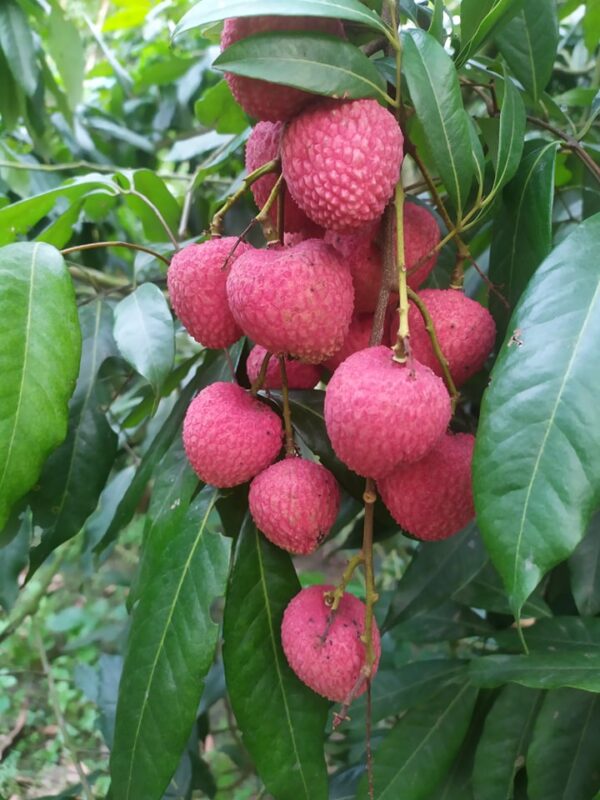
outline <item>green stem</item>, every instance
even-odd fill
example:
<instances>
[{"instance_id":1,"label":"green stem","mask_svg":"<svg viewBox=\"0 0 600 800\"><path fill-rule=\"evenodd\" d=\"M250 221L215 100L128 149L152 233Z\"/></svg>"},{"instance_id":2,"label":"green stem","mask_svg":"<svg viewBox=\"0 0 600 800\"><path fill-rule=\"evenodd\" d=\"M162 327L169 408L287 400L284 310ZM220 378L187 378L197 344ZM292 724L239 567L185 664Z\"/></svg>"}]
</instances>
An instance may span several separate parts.
<instances>
[{"instance_id":1,"label":"green stem","mask_svg":"<svg viewBox=\"0 0 600 800\"><path fill-rule=\"evenodd\" d=\"M168 266L170 262L165 256L145 246L130 243L122 241L106 241L102 242L95 242L69 247L60 251L63 256L77 252L110 247L118 247L146 253L160 260ZM123 284L112 282L110 286L117 286ZM103 274L98 271L94 271L99 275ZM116 277L114 280L117 281Z\"/></svg>"},{"instance_id":2,"label":"green stem","mask_svg":"<svg viewBox=\"0 0 600 800\"><path fill-rule=\"evenodd\" d=\"M224 218L228 211L241 199L252 184L265 175L280 170L280 161L277 159L270 161L248 174L243 180L242 185L236 192L229 196L224 204L216 213L213 217L210 227L211 237L216 238L222 236L222 231Z\"/></svg>"},{"instance_id":3,"label":"green stem","mask_svg":"<svg viewBox=\"0 0 600 800\"><path fill-rule=\"evenodd\" d=\"M409 339L410 335L408 318L409 312L407 272L405 258L404 225L404 191L400 180L396 186L395 199L396 237L396 261L399 291L399 324L396 344L393 349L394 353L394 361L402 364L407 362L410 352Z\"/></svg>"},{"instance_id":4,"label":"green stem","mask_svg":"<svg viewBox=\"0 0 600 800\"><path fill-rule=\"evenodd\" d=\"M326 592L324 596L325 602L330 608L333 615L337 611L346 589L356 570L360 565L364 563L364 557L362 552L350 558L346 568L343 573L339 582L333 590Z\"/></svg>"}]
</instances>

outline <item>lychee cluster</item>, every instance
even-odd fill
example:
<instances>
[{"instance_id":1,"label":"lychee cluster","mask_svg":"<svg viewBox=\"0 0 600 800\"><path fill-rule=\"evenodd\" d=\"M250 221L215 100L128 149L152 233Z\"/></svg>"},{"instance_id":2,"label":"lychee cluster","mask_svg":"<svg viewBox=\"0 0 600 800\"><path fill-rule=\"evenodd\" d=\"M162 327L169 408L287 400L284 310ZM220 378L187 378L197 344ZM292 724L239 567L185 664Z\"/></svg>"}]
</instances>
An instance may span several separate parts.
<instances>
[{"instance_id":1,"label":"lychee cluster","mask_svg":"<svg viewBox=\"0 0 600 800\"><path fill-rule=\"evenodd\" d=\"M229 74L228 83L241 106L259 121L246 144L247 173L269 166L250 186L258 208L268 207L272 227L278 228L278 240L261 249L230 236L187 246L174 256L167 277L172 306L190 335L207 348L227 348L244 335L254 343L246 359L247 389L235 383L218 382L204 388L191 403L182 430L187 457L201 479L221 489L249 482L249 510L257 526L270 542L297 556L314 552L332 530L339 512L342 493L334 475L318 461L299 456L290 419L289 390L309 390L328 380L324 400L325 425L335 454L346 467L374 482L394 519L410 536L429 541L443 539L458 532L474 515L470 476L474 436L449 432L453 408L449 387L460 386L482 368L494 344L495 328L489 312L457 290L419 289L435 267L441 232L434 214L413 198L404 203L403 222L407 282L415 302L409 308L410 344L403 359L395 357L399 285L391 280L384 265L394 256L394 225L382 223L401 173L404 139L396 118L376 101L322 99L290 87ZM299 593L285 610L281 641L290 666L305 684L332 701L343 702L365 691L366 677L375 673L381 650L376 624L367 647L365 605L348 592L337 592L335 610L331 607L334 587L314 586ZM223 48L262 31L313 30L343 37L339 21L295 17L252 17L226 21L222 39ZM381 323L385 315L386 344L371 346L375 310ZM281 389L285 427L271 402ZM375 663L365 662L370 647Z\"/></svg>"}]
</instances>

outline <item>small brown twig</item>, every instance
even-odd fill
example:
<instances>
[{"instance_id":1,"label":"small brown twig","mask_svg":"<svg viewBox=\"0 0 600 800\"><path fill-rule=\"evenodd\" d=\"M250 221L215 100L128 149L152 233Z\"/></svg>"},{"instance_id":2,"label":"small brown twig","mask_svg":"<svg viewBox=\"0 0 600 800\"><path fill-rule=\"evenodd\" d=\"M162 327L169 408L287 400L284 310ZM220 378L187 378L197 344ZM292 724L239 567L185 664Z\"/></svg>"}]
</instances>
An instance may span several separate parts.
<instances>
[{"instance_id":1,"label":"small brown twig","mask_svg":"<svg viewBox=\"0 0 600 800\"><path fill-rule=\"evenodd\" d=\"M214 214L210 227L210 233L213 238L217 238L222 236L222 231L224 218L227 213L243 196L252 184L265 175L280 171L280 162L278 158L270 161L248 174L243 180L242 185L236 192L229 196L223 206Z\"/></svg>"},{"instance_id":2,"label":"small brown twig","mask_svg":"<svg viewBox=\"0 0 600 800\"><path fill-rule=\"evenodd\" d=\"M291 416L291 412L289 400L289 393L287 373L284 355L279 355L278 359L281 377L282 389L283 411L285 431L285 447L286 457L296 457L296 448L294 438Z\"/></svg>"},{"instance_id":3,"label":"small brown twig","mask_svg":"<svg viewBox=\"0 0 600 800\"><path fill-rule=\"evenodd\" d=\"M251 386L250 392L252 396L256 396L263 387L265 382L269 363L273 353L267 352L266 353L263 359L259 373L256 379Z\"/></svg>"}]
</instances>

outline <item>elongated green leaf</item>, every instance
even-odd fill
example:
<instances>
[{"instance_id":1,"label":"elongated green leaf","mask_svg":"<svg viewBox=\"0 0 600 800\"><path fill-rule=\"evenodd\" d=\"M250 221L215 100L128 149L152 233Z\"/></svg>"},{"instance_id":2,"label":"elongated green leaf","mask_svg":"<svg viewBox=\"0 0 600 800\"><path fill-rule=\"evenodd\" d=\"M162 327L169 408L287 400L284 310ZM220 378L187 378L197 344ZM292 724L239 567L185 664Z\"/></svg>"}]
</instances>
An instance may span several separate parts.
<instances>
[{"instance_id":1,"label":"elongated green leaf","mask_svg":"<svg viewBox=\"0 0 600 800\"><path fill-rule=\"evenodd\" d=\"M500 655L488 656L472 661L469 668L469 677L474 684L486 688L493 688L510 682L537 689L551 689L565 687L577 688L592 692L600 692L600 651L596 649L581 649L565 652L525 655Z\"/></svg>"},{"instance_id":2,"label":"elongated green leaf","mask_svg":"<svg viewBox=\"0 0 600 800\"><path fill-rule=\"evenodd\" d=\"M461 48L456 60L457 66L462 66L485 42L491 36L516 13L520 10L524 0L462 0L461 7Z\"/></svg>"},{"instance_id":3,"label":"elongated green leaf","mask_svg":"<svg viewBox=\"0 0 600 800\"><path fill-rule=\"evenodd\" d=\"M33 96L37 88L39 77L39 68L35 52L34 40L25 14L15 0L5 0L0 5L0 47L3 51L13 76L27 96Z\"/></svg>"},{"instance_id":4,"label":"elongated green leaf","mask_svg":"<svg viewBox=\"0 0 600 800\"><path fill-rule=\"evenodd\" d=\"M69 409L69 426L66 440L47 460L36 488L31 497L35 523L44 529L41 541L31 552L30 575L57 546L76 535L95 508L112 468L117 450L117 436L108 423L103 407L111 399L96 379L99 368L107 358L118 354L112 334L113 310L105 303L98 301L81 307L80 322L83 339L81 363L78 381Z\"/></svg>"},{"instance_id":5,"label":"elongated green leaf","mask_svg":"<svg viewBox=\"0 0 600 800\"><path fill-rule=\"evenodd\" d=\"M323 749L324 730L329 704L302 684L289 668L280 644L280 629L283 613L288 603L300 588L289 556L266 541L248 519L239 539L227 594L224 621L224 663L229 696L246 745L269 792L280 800L323 800L327 799L327 777Z\"/></svg>"},{"instance_id":6,"label":"elongated green leaf","mask_svg":"<svg viewBox=\"0 0 600 800\"><path fill-rule=\"evenodd\" d=\"M600 37L600 4L599 0L586 0L586 12L583 21L584 38L588 51L592 54L596 51Z\"/></svg>"},{"instance_id":7,"label":"elongated green leaf","mask_svg":"<svg viewBox=\"0 0 600 800\"><path fill-rule=\"evenodd\" d=\"M463 588L453 594L452 598L458 602L473 608L482 609L500 614L510 615L511 611L509 603L501 578L491 562L488 562L478 574ZM552 613L548 605L538 593L534 593L526 602L523 608L523 615L537 618L550 617Z\"/></svg>"},{"instance_id":8,"label":"elongated green leaf","mask_svg":"<svg viewBox=\"0 0 600 800\"><path fill-rule=\"evenodd\" d=\"M73 285L61 255L52 247L42 244L16 244L0 249L0 373L3 377L0 393L0 529L4 526L13 503L30 489L38 477L45 459L62 442L67 432L68 402L75 386L79 365L81 342Z\"/></svg>"},{"instance_id":9,"label":"elongated green leaf","mask_svg":"<svg viewBox=\"0 0 600 800\"><path fill-rule=\"evenodd\" d=\"M484 396L474 460L474 491L479 524L489 553L508 590L516 614L548 569L568 557L582 538L600 496L600 430L595 399L600 389L600 352L596 345L600 332L600 269L596 258L600 241L600 214L577 227L542 264L524 294L510 323L509 334L492 373L491 384Z\"/></svg>"},{"instance_id":10,"label":"elongated green leaf","mask_svg":"<svg viewBox=\"0 0 600 800\"><path fill-rule=\"evenodd\" d=\"M584 692L563 689L549 692L543 704L537 720L527 758L528 794L531 800L580 800L593 797L600 788L600 771L598 767L598 743L600 735L600 697Z\"/></svg>"},{"instance_id":11,"label":"elongated green leaf","mask_svg":"<svg viewBox=\"0 0 600 800\"><path fill-rule=\"evenodd\" d=\"M520 94L510 79L506 79L504 83L504 91L497 142L495 147L494 158L495 174L492 192L496 193L514 176L518 168L523 150L526 119L526 114L524 104Z\"/></svg>"},{"instance_id":12,"label":"elongated green leaf","mask_svg":"<svg viewBox=\"0 0 600 800\"><path fill-rule=\"evenodd\" d=\"M459 216L464 208L472 182L474 170L473 158L465 144L470 138L468 117L464 109L457 75L453 62L442 46L432 36L416 28L403 34L403 71L417 116L422 124L429 148L440 176Z\"/></svg>"},{"instance_id":13,"label":"elongated green leaf","mask_svg":"<svg viewBox=\"0 0 600 800\"><path fill-rule=\"evenodd\" d=\"M596 513L592 519L586 535L569 560L569 569L571 576L571 587L576 604L580 614L593 616L600 613L600 514Z\"/></svg>"},{"instance_id":14,"label":"elongated green leaf","mask_svg":"<svg viewBox=\"0 0 600 800\"><path fill-rule=\"evenodd\" d=\"M535 625L526 629L525 634L529 651L537 653L547 653L564 652L569 650L588 651L600 648L600 619L590 618L573 617L556 617L537 621ZM495 638L500 647L516 652L522 651L517 631L513 629L498 633Z\"/></svg>"},{"instance_id":15,"label":"elongated green leaf","mask_svg":"<svg viewBox=\"0 0 600 800\"><path fill-rule=\"evenodd\" d=\"M448 640L453 641L474 636L487 637L493 635L493 630L487 621L472 610L452 601L448 600L432 608L418 612L406 620L393 627L392 637L397 641L416 643L432 643Z\"/></svg>"},{"instance_id":16,"label":"elongated green leaf","mask_svg":"<svg viewBox=\"0 0 600 800\"><path fill-rule=\"evenodd\" d=\"M229 369L226 358L217 351L209 353L191 381L186 385L167 419L144 454L132 481L119 504L114 516L104 535L95 548L95 552L101 552L116 539L121 528L131 520L141 497L156 467L171 445L175 437L179 435L184 417L191 400L196 392L213 382L228 379ZM241 350L241 344L233 346L230 351L233 362L237 363Z\"/></svg>"},{"instance_id":17,"label":"elongated green leaf","mask_svg":"<svg viewBox=\"0 0 600 800\"><path fill-rule=\"evenodd\" d=\"M3 86L0 95L0 115L2 119L3 126L6 131L11 131L17 123L20 111L19 105L20 99L20 90L10 71L1 47L0 48L0 73L3 77Z\"/></svg>"},{"instance_id":18,"label":"elongated green leaf","mask_svg":"<svg viewBox=\"0 0 600 800\"><path fill-rule=\"evenodd\" d=\"M214 65L218 69L240 75L269 81L294 87L318 94L341 98L354 98L375 97L385 100L385 84L377 68L360 50L348 41L324 34L301 32L279 32L259 34L242 40L230 46L215 60Z\"/></svg>"},{"instance_id":19,"label":"elongated green leaf","mask_svg":"<svg viewBox=\"0 0 600 800\"><path fill-rule=\"evenodd\" d=\"M145 283L118 304L114 312L115 321L114 330L115 339L122 355L141 375L147 379L157 397L163 384L173 367L175 351L174 324L166 299L158 287L150 283Z\"/></svg>"},{"instance_id":20,"label":"elongated green leaf","mask_svg":"<svg viewBox=\"0 0 600 800\"><path fill-rule=\"evenodd\" d=\"M112 796L117 800L160 800L179 762L195 719L205 677L213 659L218 637L218 627L211 618L211 605L225 590L230 544L228 540L209 530L209 518L215 506L217 490L207 487L198 497L162 552L159 566L143 588L139 603L134 612L119 692L114 743L111 760Z\"/></svg>"},{"instance_id":21,"label":"elongated green leaf","mask_svg":"<svg viewBox=\"0 0 600 800\"><path fill-rule=\"evenodd\" d=\"M388 629L418 613L431 610L468 584L485 565L487 558L481 539L476 527L472 524L458 534L442 542L420 544L417 552L401 581L392 601L383 628Z\"/></svg>"},{"instance_id":22,"label":"elongated green leaf","mask_svg":"<svg viewBox=\"0 0 600 800\"><path fill-rule=\"evenodd\" d=\"M556 2L552 0L527 0L520 12L503 27L496 37L496 41L501 52L513 73L523 85L536 103L550 79L558 46L559 34Z\"/></svg>"},{"instance_id":23,"label":"elongated green leaf","mask_svg":"<svg viewBox=\"0 0 600 800\"><path fill-rule=\"evenodd\" d=\"M375 752L373 768L376 800L425 800L449 768L462 743L468 728L477 696L477 690L468 683L458 687L450 687L442 691L427 704L409 711L395 726ZM364 776L359 786L357 800L366 800L368 796L368 777Z\"/></svg>"},{"instance_id":24,"label":"elongated green leaf","mask_svg":"<svg viewBox=\"0 0 600 800\"><path fill-rule=\"evenodd\" d=\"M388 29L382 19L358 0L296 0L292 3L287 4L277 0L253 0L252 4L244 0L222 0L218 3L208 0L202 0L192 7L179 22L173 35L174 39L187 31L229 18L234 17L268 15L293 16L313 16L345 20L361 24L383 33L387 33Z\"/></svg>"},{"instance_id":25,"label":"elongated green leaf","mask_svg":"<svg viewBox=\"0 0 600 800\"><path fill-rule=\"evenodd\" d=\"M515 176L504 188L494 221L490 259L489 276L493 283L501 287L502 294L513 309L536 269L550 252L552 245L552 218L554 194L554 180L557 144L541 140L529 140L525 145L522 159ZM495 318L498 331L498 343L503 340L510 313L493 293L490 297L490 308Z\"/></svg>"},{"instance_id":26,"label":"elongated green leaf","mask_svg":"<svg viewBox=\"0 0 600 800\"><path fill-rule=\"evenodd\" d=\"M515 774L524 760L528 748L532 730L543 699L543 693L516 685L509 685L503 689L486 719L482 735L477 748L473 772L473 781L475 800L505 800L513 796L513 785Z\"/></svg>"},{"instance_id":27,"label":"elongated green leaf","mask_svg":"<svg viewBox=\"0 0 600 800\"><path fill-rule=\"evenodd\" d=\"M66 17L65 13L59 5L53 5L49 20L48 49L57 67L64 85L70 108L74 110L82 99L83 93L83 80L85 73L85 49L77 27L74 22Z\"/></svg>"}]
</instances>

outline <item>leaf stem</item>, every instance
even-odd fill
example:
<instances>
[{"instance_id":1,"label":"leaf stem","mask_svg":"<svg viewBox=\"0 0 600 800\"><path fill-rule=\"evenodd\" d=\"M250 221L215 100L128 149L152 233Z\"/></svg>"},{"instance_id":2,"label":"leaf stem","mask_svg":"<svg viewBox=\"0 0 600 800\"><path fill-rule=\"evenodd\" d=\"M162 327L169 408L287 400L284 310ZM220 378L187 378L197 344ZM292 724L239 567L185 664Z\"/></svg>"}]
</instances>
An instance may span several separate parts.
<instances>
[{"instance_id":1,"label":"leaf stem","mask_svg":"<svg viewBox=\"0 0 600 800\"><path fill-rule=\"evenodd\" d=\"M285 355L279 355L278 359L281 377L282 387L283 411L285 431L285 447L286 457L292 457L296 456L296 451L291 416L291 412L289 400L289 390L286 366L285 361Z\"/></svg>"},{"instance_id":2,"label":"leaf stem","mask_svg":"<svg viewBox=\"0 0 600 800\"><path fill-rule=\"evenodd\" d=\"M222 236L223 222L226 214L243 196L250 186L259 179L265 175L280 170L280 162L278 158L268 162L250 173L243 179L242 186L235 192L229 196L224 204L214 215L210 227L211 237L216 238Z\"/></svg>"},{"instance_id":3,"label":"leaf stem","mask_svg":"<svg viewBox=\"0 0 600 800\"><path fill-rule=\"evenodd\" d=\"M130 243L122 241L105 241L101 242L95 242L78 245L63 249L59 252L64 256L77 252L110 247L119 247L129 249L146 253L160 260L168 266L170 262L165 256L145 246ZM129 281L124 284L116 278L113 278L110 283L104 285L117 286L129 285ZM95 277L102 276L107 277L102 272L94 270ZM80 271L86 271L83 267Z\"/></svg>"}]
</instances>

